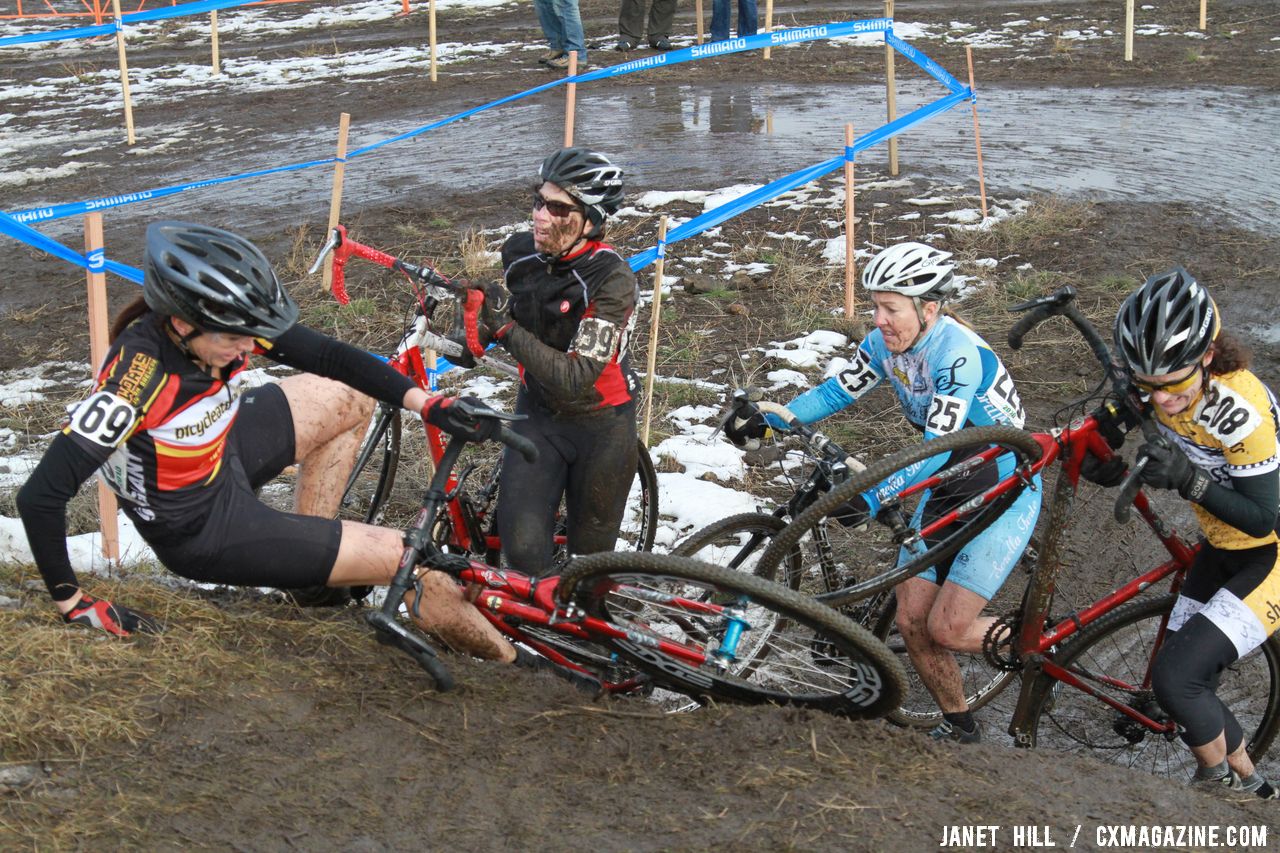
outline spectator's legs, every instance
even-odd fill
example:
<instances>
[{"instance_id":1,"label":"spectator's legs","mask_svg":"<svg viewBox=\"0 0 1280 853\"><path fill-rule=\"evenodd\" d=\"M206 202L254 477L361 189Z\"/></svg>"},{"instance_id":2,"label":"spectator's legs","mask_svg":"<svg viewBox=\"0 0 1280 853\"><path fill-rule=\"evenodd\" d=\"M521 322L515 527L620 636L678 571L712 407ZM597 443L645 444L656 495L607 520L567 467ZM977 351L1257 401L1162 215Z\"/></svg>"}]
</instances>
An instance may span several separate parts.
<instances>
[{"instance_id":1,"label":"spectator's legs","mask_svg":"<svg viewBox=\"0 0 1280 853\"><path fill-rule=\"evenodd\" d=\"M644 0L622 0L620 5L619 22L619 40L637 44L641 41L643 32L644 18Z\"/></svg>"},{"instance_id":2,"label":"spectator's legs","mask_svg":"<svg viewBox=\"0 0 1280 853\"><path fill-rule=\"evenodd\" d=\"M712 5L711 40L716 41L728 40L729 36L731 9L730 4L732 0L713 0Z\"/></svg>"},{"instance_id":3,"label":"spectator's legs","mask_svg":"<svg viewBox=\"0 0 1280 853\"><path fill-rule=\"evenodd\" d=\"M670 37L672 30L677 0L652 0L649 14L647 36L650 43Z\"/></svg>"},{"instance_id":4,"label":"spectator's legs","mask_svg":"<svg viewBox=\"0 0 1280 853\"><path fill-rule=\"evenodd\" d=\"M534 0L534 4L543 32L547 39L549 48L557 53L566 50L566 35L564 27L558 14L554 7L557 0Z\"/></svg>"},{"instance_id":5,"label":"spectator's legs","mask_svg":"<svg viewBox=\"0 0 1280 853\"><path fill-rule=\"evenodd\" d=\"M559 18L562 29L563 43L560 49L578 53L578 60L580 64L585 63L587 59L587 52L585 44L584 32L580 16L578 0L552 0L556 14Z\"/></svg>"},{"instance_id":6,"label":"spectator's legs","mask_svg":"<svg viewBox=\"0 0 1280 853\"><path fill-rule=\"evenodd\" d=\"M757 0L738 0L738 18L737 33L738 37L745 37L757 34L758 27Z\"/></svg>"}]
</instances>

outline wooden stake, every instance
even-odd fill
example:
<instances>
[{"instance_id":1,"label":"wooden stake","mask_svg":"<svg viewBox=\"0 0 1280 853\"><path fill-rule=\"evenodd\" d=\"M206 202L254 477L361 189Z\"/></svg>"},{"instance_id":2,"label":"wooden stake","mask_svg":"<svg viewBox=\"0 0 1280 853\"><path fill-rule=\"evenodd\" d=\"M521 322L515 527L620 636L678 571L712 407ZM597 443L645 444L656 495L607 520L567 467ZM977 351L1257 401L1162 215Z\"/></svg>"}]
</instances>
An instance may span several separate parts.
<instances>
[{"instance_id":1,"label":"wooden stake","mask_svg":"<svg viewBox=\"0 0 1280 853\"><path fill-rule=\"evenodd\" d=\"M88 299L88 315L90 339L90 360L94 377L103 364L108 348L108 331L106 286L102 263L104 259L103 222L101 212L96 210L85 215L85 253L91 263L86 272ZM98 485L98 500L101 534L101 550L104 557L113 562L120 560L116 497L100 477Z\"/></svg>"},{"instance_id":2,"label":"wooden stake","mask_svg":"<svg viewBox=\"0 0 1280 853\"><path fill-rule=\"evenodd\" d=\"M345 169L345 158L347 150L350 115L344 112L340 116L340 121L336 156L338 160L335 167L328 224L325 234L325 239L340 222L341 200ZM331 289L332 281L332 264L323 264L322 279L323 290L327 292Z\"/></svg>"},{"instance_id":3,"label":"wooden stake","mask_svg":"<svg viewBox=\"0 0 1280 853\"><path fill-rule=\"evenodd\" d=\"M576 97L576 83L568 83L566 87L566 107L564 133L564 148L573 146ZM568 77L571 78L577 75L578 51L569 51L569 58Z\"/></svg>"},{"instance_id":4,"label":"wooden stake","mask_svg":"<svg viewBox=\"0 0 1280 853\"><path fill-rule=\"evenodd\" d=\"M1126 14L1126 18L1124 42L1124 61L1132 61L1133 57L1134 21L1134 4L1133 0L1126 0L1125 8Z\"/></svg>"},{"instance_id":5,"label":"wooden stake","mask_svg":"<svg viewBox=\"0 0 1280 853\"><path fill-rule=\"evenodd\" d=\"M846 221L845 248L846 252L845 273L844 307L845 319L850 320L854 317L856 269L855 256L855 221L854 160L850 157L846 157L844 168L845 190L845 211ZM846 149L852 148L854 141L854 132L852 123L846 123L845 128L845 143Z\"/></svg>"},{"instance_id":6,"label":"wooden stake","mask_svg":"<svg viewBox=\"0 0 1280 853\"><path fill-rule=\"evenodd\" d=\"M1201 31L1205 31L1207 27L1207 0L1201 0L1200 7L1199 28Z\"/></svg>"},{"instance_id":7,"label":"wooden stake","mask_svg":"<svg viewBox=\"0 0 1280 853\"><path fill-rule=\"evenodd\" d=\"M704 41L704 10L702 0L696 0L695 5L696 29L696 44L701 45Z\"/></svg>"},{"instance_id":8,"label":"wooden stake","mask_svg":"<svg viewBox=\"0 0 1280 853\"><path fill-rule=\"evenodd\" d=\"M887 42L885 48L886 70L886 93L887 118L890 123L896 119L896 89L895 66L895 51ZM888 142L890 175L896 177L899 173L898 148L897 137L891 137ZM892 20L894 16L894 0L885 0L885 17Z\"/></svg>"},{"instance_id":9,"label":"wooden stake","mask_svg":"<svg viewBox=\"0 0 1280 853\"><path fill-rule=\"evenodd\" d=\"M437 82L437 39L436 0L429 0L429 5L428 12L430 68L430 82Z\"/></svg>"},{"instance_id":10,"label":"wooden stake","mask_svg":"<svg viewBox=\"0 0 1280 853\"><path fill-rule=\"evenodd\" d=\"M644 445L648 448L652 411L653 389L655 380L662 291L668 221L667 215L662 215L659 226L658 251L654 274L654 287L651 308L651 325L647 363L647 373L645 383L645 412L642 426L641 439Z\"/></svg>"},{"instance_id":11,"label":"wooden stake","mask_svg":"<svg viewBox=\"0 0 1280 853\"><path fill-rule=\"evenodd\" d=\"M773 0L766 0L765 25L764 32L772 32L773 26ZM766 61L771 59L771 47L766 47L763 52L763 57Z\"/></svg>"},{"instance_id":12,"label":"wooden stake","mask_svg":"<svg viewBox=\"0 0 1280 853\"><path fill-rule=\"evenodd\" d=\"M116 29L118 52L118 59L122 89L124 109L127 133L127 145L134 145L136 140L132 112L131 97L128 79L126 54L120 6L119 0L112 0L113 11Z\"/></svg>"},{"instance_id":13,"label":"wooden stake","mask_svg":"<svg viewBox=\"0 0 1280 853\"><path fill-rule=\"evenodd\" d=\"M211 27L211 43L212 65L212 73L215 75L220 75L219 40L218 29L218 14L217 10L210 11Z\"/></svg>"},{"instance_id":14,"label":"wooden stake","mask_svg":"<svg viewBox=\"0 0 1280 853\"><path fill-rule=\"evenodd\" d=\"M980 189L981 208L983 220L987 219L988 213L987 200L985 190L985 185L979 121L975 98L971 102L977 156L978 174ZM966 45L966 53L969 75L969 88L974 91L974 72L971 46Z\"/></svg>"}]
</instances>

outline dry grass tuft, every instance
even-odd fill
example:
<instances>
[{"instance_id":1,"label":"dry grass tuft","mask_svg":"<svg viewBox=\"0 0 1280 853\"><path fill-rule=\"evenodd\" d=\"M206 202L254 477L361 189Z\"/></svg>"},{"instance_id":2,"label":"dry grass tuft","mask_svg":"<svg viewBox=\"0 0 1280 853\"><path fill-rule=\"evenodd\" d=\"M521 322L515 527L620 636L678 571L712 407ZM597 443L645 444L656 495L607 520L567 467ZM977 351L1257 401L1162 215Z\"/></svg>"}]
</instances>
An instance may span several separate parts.
<instances>
[{"instance_id":1,"label":"dry grass tuft","mask_svg":"<svg viewBox=\"0 0 1280 853\"><path fill-rule=\"evenodd\" d=\"M57 615L30 567L0 565L0 589L21 599L21 608L0 610L0 658L7 662L0 678L6 698L0 705L0 752L7 761L22 762L48 758L99 754L120 744L136 745L157 728L173 702L223 693L229 686L271 682L287 670L290 677L302 676L319 688L341 688L345 676L325 664L328 655L280 655L280 645L354 653L369 643L363 628L342 614L299 611L265 599L241 595L221 604L188 589L174 589L153 582L86 579L94 595L127 603L158 618L168 626L164 634L121 640L97 631L66 626Z\"/></svg>"}]
</instances>

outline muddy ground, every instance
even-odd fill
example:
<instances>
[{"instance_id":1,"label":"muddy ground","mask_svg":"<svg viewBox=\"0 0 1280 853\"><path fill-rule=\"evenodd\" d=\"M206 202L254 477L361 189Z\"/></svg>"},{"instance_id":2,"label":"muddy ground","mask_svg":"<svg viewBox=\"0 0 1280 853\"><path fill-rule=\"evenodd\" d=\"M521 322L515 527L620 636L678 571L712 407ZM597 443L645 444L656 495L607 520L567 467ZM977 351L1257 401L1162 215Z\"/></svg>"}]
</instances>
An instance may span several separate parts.
<instances>
[{"instance_id":1,"label":"muddy ground","mask_svg":"<svg viewBox=\"0 0 1280 853\"><path fill-rule=\"evenodd\" d=\"M367 641L355 610L305 614L278 606L253 642L230 644L227 655L262 658L261 669L221 682L214 671L198 697L146 688L141 736L11 750L0 756L0 770L37 763L32 781L0 791L0 848L457 850L598 849L918 850L937 847L948 825L995 824L1000 849L1009 849L1014 824L1046 826L1058 847L1098 848L1098 828L1112 824L1264 824L1280 832L1269 805L1229 804L1152 777L1094 761L986 744L967 748L932 744L915 732L780 709L717 708L664 717L642 702L584 698L556 680L453 659L461 689L435 695L413 665ZM1010 245L975 244L961 233L945 239L965 259L1000 256L995 283L1011 292L967 313L1008 360L1037 426L1048 424L1059 405L1088 383L1063 367L1082 363L1065 330L1013 356L1001 335L1014 281L1078 284L1100 317L1113 310L1125 282L1178 260L1212 285L1228 320L1249 329L1263 379L1280 387L1280 365L1269 330L1280 307L1280 246L1274 236L1230 228L1214 212L1184 204L1091 203L1084 198L1050 230L1007 231ZM1121 29L1123 3L898 3L898 18L942 23L962 18L982 30L1043 14L1049 37L1029 51L977 50L979 78L1011 86L1250 86L1262 92L1280 85L1273 1L1212 3L1208 41L1173 34L1139 44L1138 62L1122 63L1120 40L1064 43L1051 34L1095 25ZM84 355L81 273L7 239L1 246L0 370ZM768 276L727 295L677 300L669 340L712 326L717 333L659 368L666 374L705 378L717 355L792 335L778 327L795 295ZM448 258L467 229L509 223L524 199L524 183L433 199L429 211L412 202L347 211L376 245L422 238L422 254ZM343 98L384 119L445 113L515 91L514 72L533 60L525 53L449 66L435 89L401 74L349 82ZM159 162L112 149L88 154L111 167L7 194L5 209L100 196L127 186L164 186L168 175L226 174L217 149L195 141ZM314 114L333 112L333 90L296 84L283 91L193 99L182 108L241 130L237 157L254 155L254 129L312 131ZM862 76L879 82L882 65L819 45L776 51L769 67L732 58L667 71L684 85L781 79L813 84ZM824 213L751 213L719 235L742 262L787 253L767 232L836 236ZM323 211L279 214L266 197L246 231L281 258L318 244ZM420 39L421 21L411 19L283 38L270 49L297 52L316 42L373 47ZM939 190L926 175L909 175L912 185L869 192L858 200L874 235L914 208L907 199ZM52 612L28 575L5 584L7 630L49 630ZM497 9L467 23L476 40L537 39L531 9ZM612 60L614 3L588 0L582 6L595 64ZM99 675L70 682L85 712L119 699L107 665ZM847 17L844 4L781 3L780 22L802 24ZM111 216L112 240L135 243L149 215L138 205ZM1180 31L1193 30L1198 3L1162 4L1161 17ZM246 608L260 616L263 603L227 596L207 602L233 619ZM196 61L203 47L156 47L146 61ZM4 72L20 79L51 74L47 62L18 63L7 53ZM299 644L301 629L319 619L343 641ZM652 243L652 222L622 230L620 244L633 250ZM48 631L49 643L91 643L80 633ZM1017 185L991 188L994 198L1007 202L1024 194ZM142 641L131 654L165 654L164 641ZM677 20L677 31L693 31L687 2ZM139 127L162 117L139 104ZM638 75L616 81L619 87L653 85ZM815 272L830 293L839 271ZM958 71L960 51L952 44L944 64ZM1086 527L1075 545L1088 556L1091 533ZM854 14L878 16L880 4L861 4ZM668 271L686 275L694 266L676 259ZM129 287L112 286L116 303L132 295ZM108 127L119 117L104 114L88 121ZM0 703L16 685L0 679ZM56 167L64 152L50 149L47 164Z\"/></svg>"}]
</instances>

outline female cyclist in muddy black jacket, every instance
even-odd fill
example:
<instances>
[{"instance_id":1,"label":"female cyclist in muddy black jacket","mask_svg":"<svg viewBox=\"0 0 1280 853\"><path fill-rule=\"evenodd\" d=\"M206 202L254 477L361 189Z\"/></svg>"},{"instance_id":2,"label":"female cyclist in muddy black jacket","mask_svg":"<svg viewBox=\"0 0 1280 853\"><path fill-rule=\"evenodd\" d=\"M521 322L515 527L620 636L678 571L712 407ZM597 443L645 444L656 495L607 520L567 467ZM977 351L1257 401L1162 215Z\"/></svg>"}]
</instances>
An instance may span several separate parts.
<instances>
[{"instance_id":1,"label":"female cyclist in muddy black jacket","mask_svg":"<svg viewBox=\"0 0 1280 853\"><path fill-rule=\"evenodd\" d=\"M636 468L635 378L630 369L627 348L638 292L633 272L613 248L601 242L605 218L617 210L622 200L622 171L601 154L578 148L565 148L544 159L533 199L533 231L513 234L501 249L506 290L495 284L485 289L484 324L521 365L522 381L515 410L529 417L514 428L539 445L540 459L532 465L513 453L504 456L499 489L498 526L507 562L524 572L543 575L552 568L554 516L562 496L566 499L569 553L582 554L613 550Z\"/></svg>"}]
</instances>

